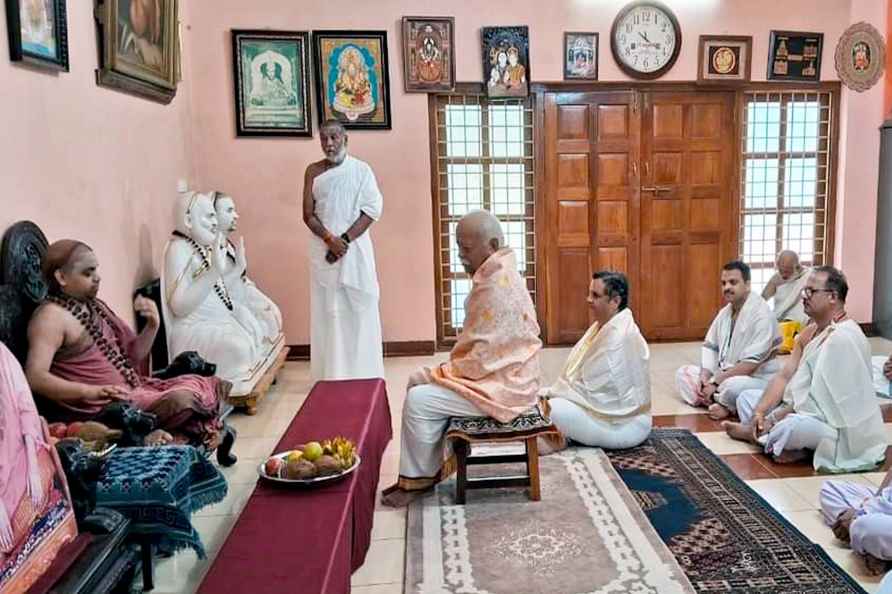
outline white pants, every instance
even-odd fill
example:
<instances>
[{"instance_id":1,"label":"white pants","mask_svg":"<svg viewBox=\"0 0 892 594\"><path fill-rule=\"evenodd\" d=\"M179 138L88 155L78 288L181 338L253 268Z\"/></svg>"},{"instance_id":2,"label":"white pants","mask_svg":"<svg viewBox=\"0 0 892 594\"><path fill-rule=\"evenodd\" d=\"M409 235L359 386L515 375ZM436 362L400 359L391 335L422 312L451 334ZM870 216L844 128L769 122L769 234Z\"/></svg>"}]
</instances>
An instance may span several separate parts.
<instances>
[{"instance_id":1,"label":"white pants","mask_svg":"<svg viewBox=\"0 0 892 594\"><path fill-rule=\"evenodd\" d=\"M888 357L882 356L873 356L871 359L873 371L874 388L877 395L887 398L892 398L892 387L890 387L890 380L885 377L883 370L885 363L888 359Z\"/></svg>"},{"instance_id":2,"label":"white pants","mask_svg":"<svg viewBox=\"0 0 892 594\"><path fill-rule=\"evenodd\" d=\"M892 561L892 488L888 487L879 495L877 489L864 484L838 480L829 480L823 483L820 495L821 506L825 521L831 527L841 513L849 509L855 509L858 515L852 522L849 528L851 548L859 554L869 554L879 559Z\"/></svg>"},{"instance_id":3,"label":"white pants","mask_svg":"<svg viewBox=\"0 0 892 594\"><path fill-rule=\"evenodd\" d=\"M565 437L588 446L609 449L624 449L634 447L643 442L650 434L652 423L651 414L644 414L615 423L594 418L581 407L570 401L562 398L551 398L549 402L551 409L550 416L552 421Z\"/></svg>"},{"instance_id":4,"label":"white pants","mask_svg":"<svg viewBox=\"0 0 892 594\"><path fill-rule=\"evenodd\" d=\"M770 378L770 374L779 363L773 359L765 364L767 374L760 373L756 376L734 376L727 379L720 384L714 398L720 404L732 412L737 411L737 399L743 391L755 389L764 390ZM696 400L695 392L700 380L700 367L693 365L687 365L678 369L676 376L676 383L679 393L684 401L693 406Z\"/></svg>"},{"instance_id":5,"label":"white pants","mask_svg":"<svg viewBox=\"0 0 892 594\"><path fill-rule=\"evenodd\" d=\"M800 450L804 449L815 450L823 439L838 440L838 432L827 424L812 416L790 413L772 427L764 444L764 449L767 454L779 455L785 450ZM749 425L752 421L754 410L762 396L764 390L746 390L737 398L737 409L741 423Z\"/></svg>"},{"instance_id":6,"label":"white pants","mask_svg":"<svg viewBox=\"0 0 892 594\"><path fill-rule=\"evenodd\" d=\"M400 476L411 479L422 478L434 478L444 461L444 435L451 417L487 416L468 400L448 389L435 384L422 384L411 388L407 393L402 415L400 463Z\"/></svg>"}]
</instances>

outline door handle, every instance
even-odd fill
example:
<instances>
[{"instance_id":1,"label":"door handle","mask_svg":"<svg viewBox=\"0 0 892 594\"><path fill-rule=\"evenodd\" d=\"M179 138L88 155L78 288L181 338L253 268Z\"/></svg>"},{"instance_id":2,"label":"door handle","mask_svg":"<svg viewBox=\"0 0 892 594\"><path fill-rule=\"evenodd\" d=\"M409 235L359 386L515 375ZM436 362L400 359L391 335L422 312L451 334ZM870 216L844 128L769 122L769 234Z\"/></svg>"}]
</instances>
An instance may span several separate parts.
<instances>
[{"instance_id":1,"label":"door handle","mask_svg":"<svg viewBox=\"0 0 892 594\"><path fill-rule=\"evenodd\" d=\"M649 186L645 187L640 187L641 191L645 191L657 193L664 192L669 192L673 189L671 187L657 186Z\"/></svg>"}]
</instances>

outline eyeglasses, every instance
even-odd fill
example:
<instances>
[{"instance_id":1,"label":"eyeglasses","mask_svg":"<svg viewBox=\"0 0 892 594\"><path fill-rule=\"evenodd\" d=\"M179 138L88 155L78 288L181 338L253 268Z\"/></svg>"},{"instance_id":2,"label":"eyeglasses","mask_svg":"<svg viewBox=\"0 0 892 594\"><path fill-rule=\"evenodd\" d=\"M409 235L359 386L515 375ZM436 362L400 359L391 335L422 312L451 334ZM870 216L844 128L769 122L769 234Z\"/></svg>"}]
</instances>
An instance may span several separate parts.
<instances>
[{"instance_id":1,"label":"eyeglasses","mask_svg":"<svg viewBox=\"0 0 892 594\"><path fill-rule=\"evenodd\" d=\"M814 293L823 292L833 293L835 291L831 289L813 289L809 287L804 287L801 292L806 298L811 298Z\"/></svg>"}]
</instances>

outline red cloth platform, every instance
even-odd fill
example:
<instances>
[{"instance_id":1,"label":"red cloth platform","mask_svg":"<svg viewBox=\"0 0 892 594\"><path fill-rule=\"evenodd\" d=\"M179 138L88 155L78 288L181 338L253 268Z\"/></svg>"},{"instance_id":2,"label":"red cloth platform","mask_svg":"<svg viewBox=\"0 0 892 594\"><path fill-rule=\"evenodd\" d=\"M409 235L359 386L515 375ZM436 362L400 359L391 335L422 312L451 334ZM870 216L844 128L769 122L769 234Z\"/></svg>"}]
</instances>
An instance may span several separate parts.
<instances>
[{"instance_id":1,"label":"red cloth platform","mask_svg":"<svg viewBox=\"0 0 892 594\"><path fill-rule=\"evenodd\" d=\"M346 594L350 592L350 576L364 561L370 542L382 455L392 436L391 417L383 379L321 382L316 384L275 449L276 453L291 449L298 444L341 435L355 442L363 463L351 475L326 487L306 489L260 480L199 588L199 594L251 593L256 594Z\"/></svg>"}]
</instances>

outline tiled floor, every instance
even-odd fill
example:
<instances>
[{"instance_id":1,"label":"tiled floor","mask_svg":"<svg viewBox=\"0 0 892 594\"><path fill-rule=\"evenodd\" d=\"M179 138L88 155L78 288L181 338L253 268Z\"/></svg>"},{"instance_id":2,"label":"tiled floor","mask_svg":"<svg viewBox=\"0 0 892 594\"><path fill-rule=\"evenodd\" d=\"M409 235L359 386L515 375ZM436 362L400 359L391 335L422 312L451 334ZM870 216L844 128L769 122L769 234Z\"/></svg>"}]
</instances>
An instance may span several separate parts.
<instances>
[{"instance_id":1,"label":"tiled floor","mask_svg":"<svg viewBox=\"0 0 892 594\"><path fill-rule=\"evenodd\" d=\"M758 453L756 449L727 437L717 423L680 401L674 393L674 371L679 365L699 362L699 346L693 343L652 345L651 371L655 425L685 427L697 434L710 449L721 456L740 477L807 536L820 545L869 592L876 592L879 579L867 576L859 559L833 537L821 520L817 497L823 477L815 477L809 465L779 466ZM181 553L169 559L159 560L156 565L156 594L194 592L236 520L256 483L256 465L271 452L311 388L308 363L291 362L282 370L277 384L262 403L256 416L233 415L230 419L240 434L235 448L240 460L234 467L222 470L230 482L230 492L224 501L199 512L193 520L208 550L208 560L198 560L193 553ZM402 594L405 551L405 512L382 507L379 502L375 515L372 543L366 562L352 577L354 594ZM382 488L395 481L398 471L400 417L405 386L410 373L420 365L428 365L447 358L444 352L431 357L386 359L386 377L394 426L394 439L387 448L382 464L380 482ZM546 349L542 354L544 385L552 382L559 372L569 349ZM846 477L878 486L884 473L877 472ZM888 354L892 349L892 342L871 338L875 354ZM892 407L884 411L892 444ZM891 449L887 465L892 465Z\"/></svg>"}]
</instances>

